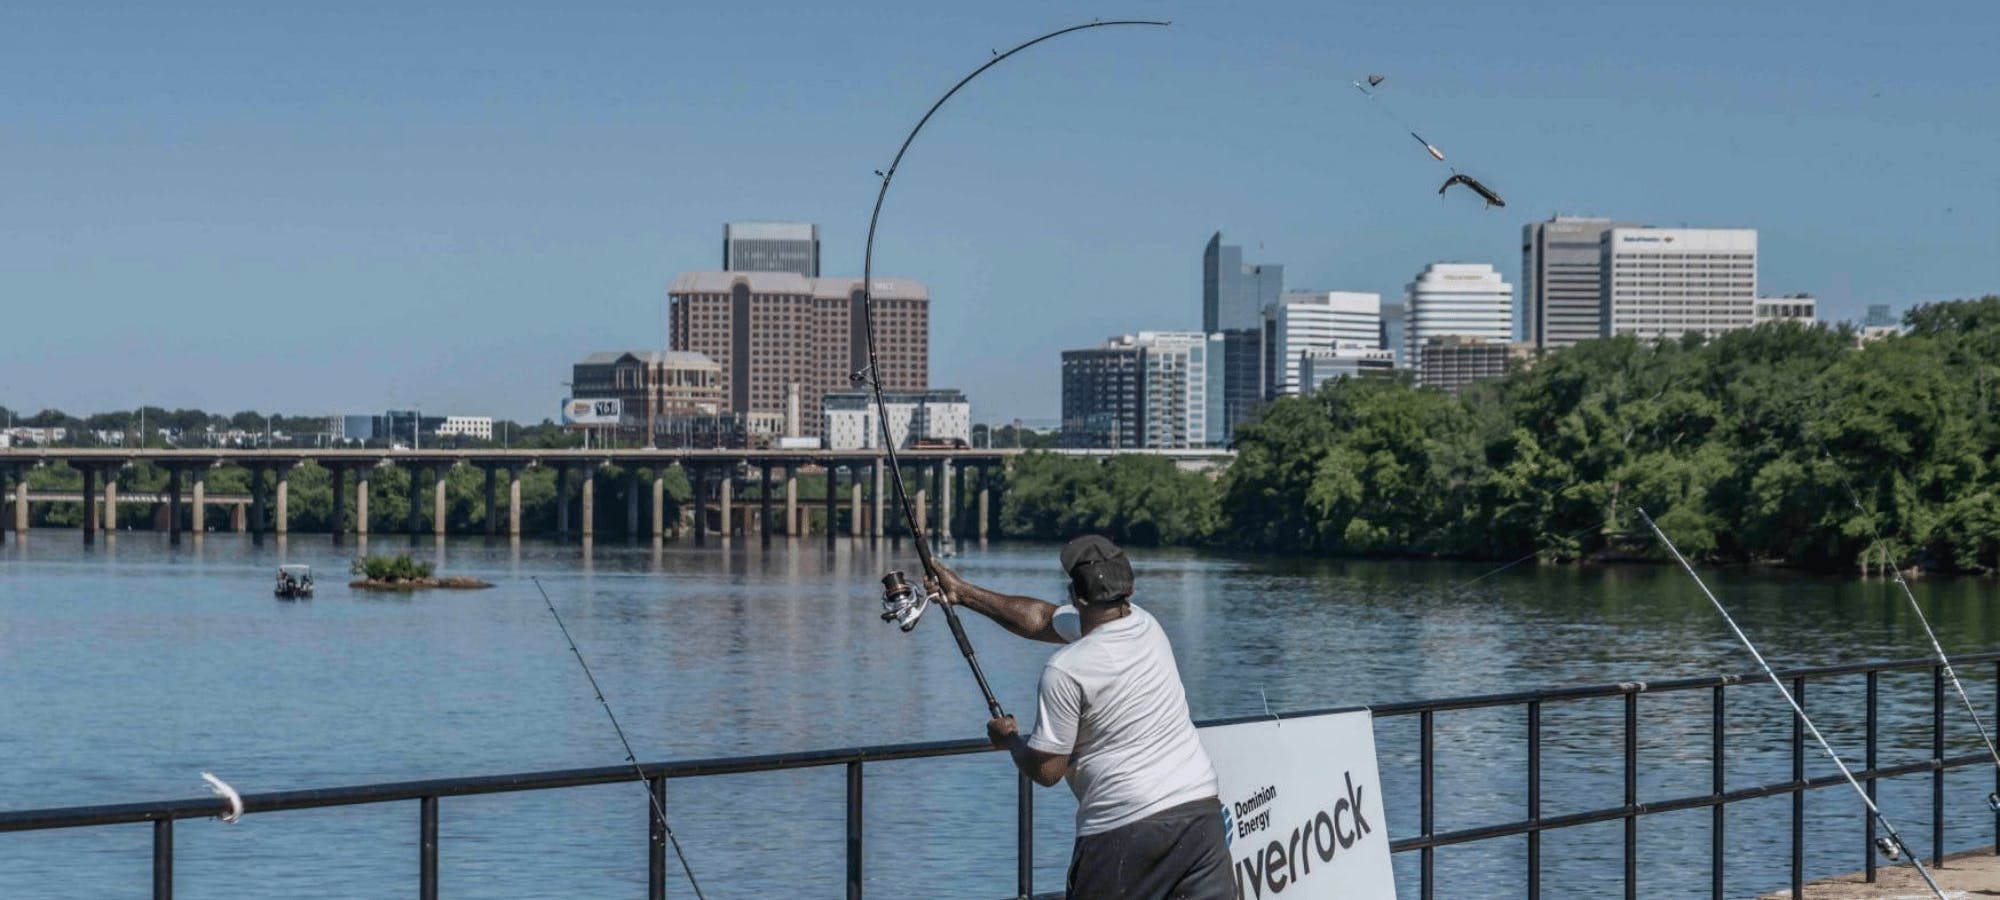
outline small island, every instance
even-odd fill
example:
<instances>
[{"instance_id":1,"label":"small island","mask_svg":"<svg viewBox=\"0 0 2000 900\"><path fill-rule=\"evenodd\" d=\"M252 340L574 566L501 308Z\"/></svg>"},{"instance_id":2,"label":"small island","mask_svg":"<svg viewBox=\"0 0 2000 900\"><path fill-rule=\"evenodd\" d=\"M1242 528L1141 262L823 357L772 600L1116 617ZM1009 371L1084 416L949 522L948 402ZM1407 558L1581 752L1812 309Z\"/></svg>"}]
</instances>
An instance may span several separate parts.
<instances>
[{"instance_id":1,"label":"small island","mask_svg":"<svg viewBox=\"0 0 2000 900\"><path fill-rule=\"evenodd\" d=\"M491 583L467 577L436 577L430 564L414 560L408 554L393 556L369 556L354 560L350 570L358 578L349 584L351 589L382 591L407 591L436 588L449 589L473 589L494 587Z\"/></svg>"}]
</instances>

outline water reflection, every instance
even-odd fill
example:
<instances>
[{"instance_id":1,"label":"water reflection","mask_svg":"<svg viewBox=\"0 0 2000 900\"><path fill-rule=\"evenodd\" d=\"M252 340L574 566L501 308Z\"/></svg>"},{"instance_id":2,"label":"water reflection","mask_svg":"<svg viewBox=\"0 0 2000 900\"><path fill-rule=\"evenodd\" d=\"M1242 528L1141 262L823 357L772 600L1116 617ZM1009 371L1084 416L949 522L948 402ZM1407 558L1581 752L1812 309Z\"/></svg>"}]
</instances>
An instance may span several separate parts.
<instances>
[{"instance_id":1,"label":"water reflection","mask_svg":"<svg viewBox=\"0 0 2000 900\"><path fill-rule=\"evenodd\" d=\"M14 808L200 795L204 768L248 791L615 763L623 754L527 576L543 579L645 758L682 758L979 735L985 708L941 622L904 634L877 621L880 572L917 567L908 543L728 540L710 544L426 539L439 570L497 582L494 590L374 596L326 579L316 600L282 605L269 599L270 567L296 561L335 574L370 546L301 535L260 545L228 533L169 549L163 536L130 532L87 552L71 532L12 537L0 562L0 679L9 688L0 790ZM1520 569L1489 576L1486 566L1270 559L1145 550L1137 554L1141 596L1175 641L1195 712L1206 717L1406 699L1746 671L1752 664L1686 577L1662 568ZM529 896L632 893L643 883L643 797L610 787L582 793L445 801L445 883L465 892ZM997 756L869 767L869 890L888 896L991 897L1011 893L1013 781ZM835 894L842 861L840 770L675 783L671 811L697 866L738 876L725 896ZM233 829L186 822L180 896L223 896L234 885L291 885L278 893L405 896L414 871L406 809L255 816ZM1923 655L1923 635L1891 582L1715 571L1716 589L1778 666ZM1468 827L1525 816L1525 719L1516 708L1437 716L1439 828ZM73 896L144 890L145 828L0 837L0 897ZM1621 700L1548 705L1543 714L1544 816L1617 804L1622 792ZM1640 797L1651 802L1710 790L1708 693L1642 696ZM1789 778L1791 724L1775 693L1755 684L1731 689L1725 716L1730 785ZM1707 816L1679 814L1642 821L1642 894L1667 897L1705 895ZM1731 809L1732 895L1783 883L1789 800ZM1614 822L1544 838L1544 883L1576 893L1617 889L1623 832ZM950 562L971 578L1011 592L1060 596L1054 546L964 543ZM1915 759L1929 747L1930 673L1918 672L1880 681L1884 764ZM1915 587L1951 650L1992 646L1991 583L1929 581ZM1472 896L1520 883L1525 844L1516 840L1439 851L1439 896ZM1026 710L1045 651L970 616L966 624L1004 704ZM1392 834L1416 829L1415 719L1385 719L1378 734ZM1807 803L1817 833L1807 869L1821 875L1858 867L1858 805L1831 791ZM1861 754L1860 679L1811 685L1806 701L1842 753ZM1044 888L1060 884L1073 806L1061 790L1038 793L1036 876ZM1947 817L1964 844L1990 840L1983 774L1950 776ZM1928 778L1885 782L1884 803L1905 833L1928 835ZM1993 698L1994 671L1964 673L1977 701ZM1949 745L1978 747L1969 725L1952 715ZM1398 858L1399 875L1413 891L1413 860Z\"/></svg>"}]
</instances>

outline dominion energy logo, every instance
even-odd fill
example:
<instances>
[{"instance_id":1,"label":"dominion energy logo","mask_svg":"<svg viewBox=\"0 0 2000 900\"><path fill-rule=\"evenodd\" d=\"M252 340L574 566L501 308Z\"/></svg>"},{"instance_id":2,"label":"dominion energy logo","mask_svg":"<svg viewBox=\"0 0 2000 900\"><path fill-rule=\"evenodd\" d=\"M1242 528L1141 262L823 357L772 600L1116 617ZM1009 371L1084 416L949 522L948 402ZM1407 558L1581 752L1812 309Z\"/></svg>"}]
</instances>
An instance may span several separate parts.
<instances>
[{"instance_id":1,"label":"dominion energy logo","mask_svg":"<svg viewBox=\"0 0 2000 900\"><path fill-rule=\"evenodd\" d=\"M1276 896L1310 876L1316 859L1323 867L1374 831L1373 825L1362 815L1365 786L1355 786L1351 771L1344 774L1345 792L1309 815L1300 817L1295 823L1273 822L1273 809L1279 793L1275 785L1267 785L1224 807L1223 818L1227 841L1232 848L1236 839L1244 838L1251 848L1246 857L1237 861L1235 874L1241 896L1253 900L1268 892ZM1269 837L1261 849L1255 845Z\"/></svg>"}]
</instances>

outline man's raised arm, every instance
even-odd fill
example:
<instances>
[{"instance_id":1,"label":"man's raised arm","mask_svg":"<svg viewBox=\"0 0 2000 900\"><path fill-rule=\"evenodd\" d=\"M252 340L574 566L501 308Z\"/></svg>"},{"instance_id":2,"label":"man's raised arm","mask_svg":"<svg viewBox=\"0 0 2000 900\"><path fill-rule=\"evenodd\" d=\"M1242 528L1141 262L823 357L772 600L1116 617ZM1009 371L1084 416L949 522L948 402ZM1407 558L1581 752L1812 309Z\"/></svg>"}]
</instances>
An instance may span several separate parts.
<instances>
[{"instance_id":1,"label":"man's raised arm","mask_svg":"<svg viewBox=\"0 0 2000 900\"><path fill-rule=\"evenodd\" d=\"M998 623L1014 634L1029 639L1058 644L1067 642L1054 628L1054 617L1059 607L1036 598L999 593L966 581L949 568L939 565L938 572L944 590L940 593L952 603L979 613Z\"/></svg>"}]
</instances>

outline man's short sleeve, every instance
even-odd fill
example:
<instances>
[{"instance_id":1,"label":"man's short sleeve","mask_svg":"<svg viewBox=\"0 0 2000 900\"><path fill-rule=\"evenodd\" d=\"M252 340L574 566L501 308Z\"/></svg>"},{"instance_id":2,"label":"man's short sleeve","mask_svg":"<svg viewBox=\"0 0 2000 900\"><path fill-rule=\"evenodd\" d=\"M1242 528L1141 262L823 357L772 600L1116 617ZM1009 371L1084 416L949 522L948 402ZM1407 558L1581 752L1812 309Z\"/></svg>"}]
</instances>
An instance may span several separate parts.
<instances>
[{"instance_id":1,"label":"man's short sleeve","mask_svg":"<svg viewBox=\"0 0 2000 900\"><path fill-rule=\"evenodd\" d=\"M1082 637L1082 629L1079 610L1073 605L1063 605L1052 615L1051 624L1055 632L1065 643L1073 643Z\"/></svg>"},{"instance_id":2,"label":"man's short sleeve","mask_svg":"<svg viewBox=\"0 0 2000 900\"><path fill-rule=\"evenodd\" d=\"M1038 690L1037 723L1026 742L1031 749L1052 754L1067 754L1073 751L1077 735L1083 698L1081 685L1069 674L1050 664L1043 669Z\"/></svg>"}]
</instances>

